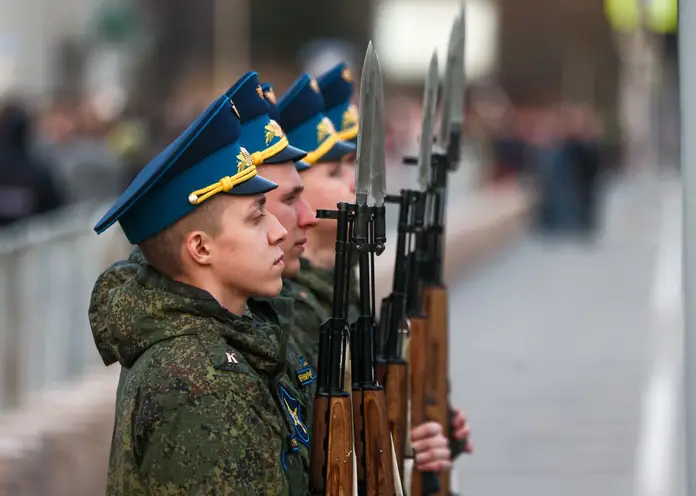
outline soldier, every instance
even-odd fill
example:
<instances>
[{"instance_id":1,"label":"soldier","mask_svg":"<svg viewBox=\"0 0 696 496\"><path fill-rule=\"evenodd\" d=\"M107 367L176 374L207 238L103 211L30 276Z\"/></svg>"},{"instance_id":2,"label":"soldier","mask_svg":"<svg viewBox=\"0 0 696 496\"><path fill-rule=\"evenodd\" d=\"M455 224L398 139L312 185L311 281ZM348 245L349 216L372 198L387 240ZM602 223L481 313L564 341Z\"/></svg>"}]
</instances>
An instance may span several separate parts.
<instances>
[{"instance_id":1,"label":"soldier","mask_svg":"<svg viewBox=\"0 0 696 496\"><path fill-rule=\"evenodd\" d=\"M121 363L107 490L108 495L155 494L304 494L308 491L307 477L309 432L302 416L305 408L295 382L286 373L289 360L287 333L255 315L253 296L272 298L281 291L284 264L281 246L288 234L275 217L266 210L266 194L278 185L258 175L250 154L238 142L241 132L239 115L227 96L219 97L184 133L148 164L94 229L100 234L118 221L128 240L142 250L142 259L115 265L96 281L88 313L97 348L105 364ZM266 307L258 313L272 313Z\"/></svg>"},{"instance_id":2,"label":"soldier","mask_svg":"<svg viewBox=\"0 0 696 496\"><path fill-rule=\"evenodd\" d=\"M277 120L271 117L277 117L275 107L271 109L264 97L256 72L248 72L227 93L234 103L239 113L242 126L240 144L249 151L259 173L279 186L266 194L268 211L275 216L289 234L280 245L284 253L284 276L297 274L300 267L299 257L303 252L307 237L307 231L316 225L315 214L301 196L304 187L298 171L308 168L309 164L299 161L307 155L305 151L291 146ZM304 348L305 342L295 340L305 336L295 328L293 303L294 293L284 278L281 296L264 300L280 315L289 315L288 321L280 323L288 329L290 342L289 351L291 355L288 372L294 380L306 403L304 422L311 425L311 411L316 375L310 362L311 357Z\"/></svg>"}]
</instances>

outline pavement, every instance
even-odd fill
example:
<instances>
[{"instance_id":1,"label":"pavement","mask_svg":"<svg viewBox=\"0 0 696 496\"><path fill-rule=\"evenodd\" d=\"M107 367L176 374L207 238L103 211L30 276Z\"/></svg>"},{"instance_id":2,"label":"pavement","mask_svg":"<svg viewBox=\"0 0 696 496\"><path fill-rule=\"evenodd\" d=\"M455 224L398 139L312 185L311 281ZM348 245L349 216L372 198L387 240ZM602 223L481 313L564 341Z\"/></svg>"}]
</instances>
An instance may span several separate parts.
<instances>
[{"instance_id":1,"label":"pavement","mask_svg":"<svg viewBox=\"0 0 696 496\"><path fill-rule=\"evenodd\" d=\"M541 238L530 233L450 286L450 369L454 402L469 412L475 454L461 457L455 466L460 493L469 496L649 496L678 496L683 495L681 457L681 371L680 188L678 179L646 171L610 185L604 199L603 230L596 241Z\"/></svg>"}]
</instances>

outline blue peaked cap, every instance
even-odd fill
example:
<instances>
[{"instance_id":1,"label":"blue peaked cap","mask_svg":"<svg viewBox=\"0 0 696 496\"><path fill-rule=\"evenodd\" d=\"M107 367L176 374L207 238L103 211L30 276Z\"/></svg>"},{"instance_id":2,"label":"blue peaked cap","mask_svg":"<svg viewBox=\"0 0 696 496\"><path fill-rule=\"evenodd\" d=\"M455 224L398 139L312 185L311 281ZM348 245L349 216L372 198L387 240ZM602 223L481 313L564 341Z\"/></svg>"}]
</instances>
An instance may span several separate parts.
<instances>
[{"instance_id":1,"label":"blue peaked cap","mask_svg":"<svg viewBox=\"0 0 696 496\"><path fill-rule=\"evenodd\" d=\"M236 109L227 96L221 96L202 113L183 133L162 152L147 164L113 206L95 226L94 230L100 234L118 221L131 244L138 244L157 234L188 214L209 197L222 192L234 195L253 195L265 193L276 188L277 184L257 175L249 153L238 144L242 129Z\"/></svg>"},{"instance_id":2,"label":"blue peaked cap","mask_svg":"<svg viewBox=\"0 0 696 496\"><path fill-rule=\"evenodd\" d=\"M354 152L356 148L354 144L340 140L331 121L323 114L324 102L317 82L306 73L298 78L284 95L278 99L277 107L280 114L280 124L288 136L289 140L293 145L308 151L304 161L310 164L339 161L347 154Z\"/></svg>"},{"instance_id":3,"label":"blue peaked cap","mask_svg":"<svg viewBox=\"0 0 696 496\"><path fill-rule=\"evenodd\" d=\"M353 77L346 63L342 62L317 78L324 102L324 113L332 122L340 139L356 144L358 131L358 112L356 106L351 102L354 90Z\"/></svg>"},{"instance_id":4,"label":"blue peaked cap","mask_svg":"<svg viewBox=\"0 0 696 496\"><path fill-rule=\"evenodd\" d=\"M254 165L283 163L291 161L296 162L305 156L306 152L288 144L288 140L278 122L269 115L268 104L263 96L257 73L249 71L241 78L226 92L226 96L232 100L239 113L242 129L240 144L251 153Z\"/></svg>"},{"instance_id":5,"label":"blue peaked cap","mask_svg":"<svg viewBox=\"0 0 696 496\"><path fill-rule=\"evenodd\" d=\"M280 123L280 114L276 105L276 96L273 87L270 83L263 83L261 86L263 95L268 107L268 114L270 118L276 122ZM295 162L296 170L300 172L307 169L312 166L301 159Z\"/></svg>"}]
</instances>

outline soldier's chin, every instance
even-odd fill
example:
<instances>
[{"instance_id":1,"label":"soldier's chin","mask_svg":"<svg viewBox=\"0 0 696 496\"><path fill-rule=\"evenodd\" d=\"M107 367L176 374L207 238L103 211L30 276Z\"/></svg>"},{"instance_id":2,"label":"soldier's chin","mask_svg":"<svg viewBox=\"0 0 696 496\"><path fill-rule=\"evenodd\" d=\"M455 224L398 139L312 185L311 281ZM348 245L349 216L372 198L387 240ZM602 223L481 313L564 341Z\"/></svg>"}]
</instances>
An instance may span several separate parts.
<instances>
[{"instance_id":1,"label":"soldier's chin","mask_svg":"<svg viewBox=\"0 0 696 496\"><path fill-rule=\"evenodd\" d=\"M266 297L271 298L275 297L279 295L282 289L282 279L279 275L277 278L272 278L266 283L262 285L258 285L258 287L254 288L253 294L258 297Z\"/></svg>"},{"instance_id":2,"label":"soldier's chin","mask_svg":"<svg viewBox=\"0 0 696 496\"><path fill-rule=\"evenodd\" d=\"M284 277L293 277L297 275L300 270L300 264L299 257L293 256L286 254L284 258L285 267L284 267L282 275Z\"/></svg>"}]
</instances>

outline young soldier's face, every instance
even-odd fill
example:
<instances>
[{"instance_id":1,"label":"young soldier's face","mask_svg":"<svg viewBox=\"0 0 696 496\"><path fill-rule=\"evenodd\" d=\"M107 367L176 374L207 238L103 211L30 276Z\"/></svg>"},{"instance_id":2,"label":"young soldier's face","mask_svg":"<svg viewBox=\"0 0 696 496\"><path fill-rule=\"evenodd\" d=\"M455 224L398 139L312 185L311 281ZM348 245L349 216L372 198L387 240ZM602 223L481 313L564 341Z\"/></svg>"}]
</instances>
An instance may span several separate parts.
<instances>
[{"instance_id":1,"label":"young soldier's face","mask_svg":"<svg viewBox=\"0 0 696 496\"><path fill-rule=\"evenodd\" d=\"M315 164L301 174L305 187L304 197L314 211L322 209L335 210L337 202L355 202L355 162L349 158L341 162L336 162ZM320 236L328 239L336 237L336 220L322 219L317 222L317 227L312 231L312 236Z\"/></svg>"},{"instance_id":2,"label":"young soldier's face","mask_svg":"<svg viewBox=\"0 0 696 496\"><path fill-rule=\"evenodd\" d=\"M287 232L275 217L266 208L266 199L265 195L249 196L233 196L221 195L225 204L221 213L219 234L208 240L211 268L220 284L245 296L255 296L270 297L277 296L282 288L281 276L284 268L282 245L287 236Z\"/></svg>"},{"instance_id":3,"label":"young soldier's face","mask_svg":"<svg viewBox=\"0 0 696 496\"><path fill-rule=\"evenodd\" d=\"M304 184L292 161L282 164L259 166L259 173L264 177L278 184L278 188L266 194L268 211L275 216L289 234L281 244L284 254L284 261L285 267L283 275L289 277L295 276L300 269L300 257L304 251L307 238L307 231L316 225L317 221L314 212L303 198Z\"/></svg>"}]
</instances>

